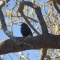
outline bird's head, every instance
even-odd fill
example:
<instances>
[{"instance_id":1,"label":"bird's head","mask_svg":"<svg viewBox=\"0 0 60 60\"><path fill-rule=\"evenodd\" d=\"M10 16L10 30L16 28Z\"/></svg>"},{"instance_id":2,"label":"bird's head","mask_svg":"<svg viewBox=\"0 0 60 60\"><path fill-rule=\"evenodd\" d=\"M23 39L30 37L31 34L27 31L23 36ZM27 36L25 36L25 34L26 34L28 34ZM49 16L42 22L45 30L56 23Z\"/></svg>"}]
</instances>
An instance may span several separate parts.
<instances>
[{"instance_id":1,"label":"bird's head","mask_svg":"<svg viewBox=\"0 0 60 60\"><path fill-rule=\"evenodd\" d=\"M21 26L27 26L27 24L26 23L22 23Z\"/></svg>"}]
</instances>

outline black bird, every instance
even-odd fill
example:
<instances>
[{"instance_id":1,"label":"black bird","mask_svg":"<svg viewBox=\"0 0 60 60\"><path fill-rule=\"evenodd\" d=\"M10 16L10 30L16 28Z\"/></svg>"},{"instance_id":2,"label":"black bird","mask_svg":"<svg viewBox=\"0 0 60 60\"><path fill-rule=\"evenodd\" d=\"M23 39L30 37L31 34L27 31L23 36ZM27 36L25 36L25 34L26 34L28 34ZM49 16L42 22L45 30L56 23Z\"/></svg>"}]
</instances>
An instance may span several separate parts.
<instances>
[{"instance_id":1,"label":"black bird","mask_svg":"<svg viewBox=\"0 0 60 60\"><path fill-rule=\"evenodd\" d=\"M21 26L21 32L24 38L25 37L29 35L32 36L32 32L28 25L26 23L22 23Z\"/></svg>"}]
</instances>

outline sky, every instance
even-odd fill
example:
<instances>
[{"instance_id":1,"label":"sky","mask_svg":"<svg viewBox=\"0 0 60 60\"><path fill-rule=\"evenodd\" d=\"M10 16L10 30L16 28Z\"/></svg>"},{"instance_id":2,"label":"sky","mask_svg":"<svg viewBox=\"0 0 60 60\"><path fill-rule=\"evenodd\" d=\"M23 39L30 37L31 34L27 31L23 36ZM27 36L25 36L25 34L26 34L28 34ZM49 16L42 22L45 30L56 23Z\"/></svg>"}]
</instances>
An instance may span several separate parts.
<instances>
[{"instance_id":1,"label":"sky","mask_svg":"<svg viewBox=\"0 0 60 60\"><path fill-rule=\"evenodd\" d=\"M38 50L25 50L27 51L23 51L23 54L27 56L29 54L28 58L30 58L30 60L39 60L40 58L40 51ZM7 60L20 60L20 58L18 58L15 54L19 55L17 54L19 53L8 53L10 54L5 54L4 59ZM13 28L13 35L16 37L22 37L20 30L20 26L18 25L14 25ZM9 38L10 37L6 36L6 34L2 31L4 30L0 30L0 40L5 40ZM10 9L12 7L14 3L13 0L12 0L7 4L11 4L9 5ZM36 1L40 2L38 1L42 1L39 3L42 3L44 1L46 2L48 0L36 0ZM10 27L7 28L10 29ZM44 13L44 12L43 11L43 13ZM1 55L0 54L0 56L1 56Z\"/></svg>"}]
</instances>

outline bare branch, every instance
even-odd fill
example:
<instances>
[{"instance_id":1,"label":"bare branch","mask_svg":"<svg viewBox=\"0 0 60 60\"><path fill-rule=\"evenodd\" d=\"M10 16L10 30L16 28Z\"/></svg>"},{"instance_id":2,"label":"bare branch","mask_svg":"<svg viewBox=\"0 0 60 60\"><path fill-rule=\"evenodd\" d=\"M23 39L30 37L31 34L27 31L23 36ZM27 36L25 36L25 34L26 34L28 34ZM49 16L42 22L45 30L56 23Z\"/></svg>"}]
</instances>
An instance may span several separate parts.
<instances>
[{"instance_id":1,"label":"bare branch","mask_svg":"<svg viewBox=\"0 0 60 60\"><path fill-rule=\"evenodd\" d=\"M0 51L0 55L3 54L5 54L15 52L27 50L31 49L35 49L46 48L51 48L60 49L60 35L56 35L50 34L49 35L48 37L45 37L45 35L40 35L33 37L27 38L29 39L25 41L26 44L23 44L23 46L18 45L18 47L14 42L13 43L11 39L8 39L4 41L0 41L0 48L1 46ZM23 37L24 38L21 37L19 38L17 38L15 39L19 41L20 44L25 38ZM29 44L33 46L33 48L30 47L32 46L26 45L27 44Z\"/></svg>"},{"instance_id":2,"label":"bare branch","mask_svg":"<svg viewBox=\"0 0 60 60\"><path fill-rule=\"evenodd\" d=\"M60 5L60 0L56 0L59 5Z\"/></svg>"},{"instance_id":3,"label":"bare branch","mask_svg":"<svg viewBox=\"0 0 60 60\"><path fill-rule=\"evenodd\" d=\"M56 0L53 0L53 3L55 8L58 12L60 15L60 10L57 5L56 2Z\"/></svg>"},{"instance_id":4,"label":"bare branch","mask_svg":"<svg viewBox=\"0 0 60 60\"><path fill-rule=\"evenodd\" d=\"M10 31L8 31L4 18L4 16L2 12L2 9L0 7L0 19L2 24L2 28L6 35L11 38L11 40L17 44L18 46L18 41L16 41L15 37L12 35Z\"/></svg>"},{"instance_id":5,"label":"bare branch","mask_svg":"<svg viewBox=\"0 0 60 60\"><path fill-rule=\"evenodd\" d=\"M33 2L26 1L24 1L20 3L19 11L24 18L25 18L26 22L28 22L31 27L32 27L30 23L27 19L25 15L23 13L23 9L21 8L22 4L23 6L26 5L31 7L34 8L36 13L39 20L39 22L41 26L42 30L42 34L48 35L48 31L47 26L44 20L43 16L41 12L41 8L35 4L31 3ZM45 54L46 56L47 49L43 49L44 52L43 53L44 56L41 58L44 58ZM42 60L43 60L44 59L42 59Z\"/></svg>"},{"instance_id":6,"label":"bare branch","mask_svg":"<svg viewBox=\"0 0 60 60\"><path fill-rule=\"evenodd\" d=\"M18 9L21 14L24 18L25 20L34 31L38 34L40 34L33 26L28 19L24 14L23 12L23 8L20 7L25 4L21 3L20 4L19 9ZM22 5L21 6L21 4L22 4Z\"/></svg>"},{"instance_id":7,"label":"bare branch","mask_svg":"<svg viewBox=\"0 0 60 60\"><path fill-rule=\"evenodd\" d=\"M7 3L11 0L1 0L0 3L0 5L1 9L4 5L5 6L6 1Z\"/></svg>"},{"instance_id":8,"label":"bare branch","mask_svg":"<svg viewBox=\"0 0 60 60\"><path fill-rule=\"evenodd\" d=\"M35 4L32 4L34 3L27 1L23 1L25 2L21 2L20 5L22 4L25 5L29 6L35 9L35 11L39 20L39 24L40 23L42 28L42 32L43 34L47 34L48 32L47 27L42 15L40 7ZM21 10L24 10L20 8L22 7L19 7L19 12L22 13L24 16L23 11L21 12Z\"/></svg>"}]
</instances>

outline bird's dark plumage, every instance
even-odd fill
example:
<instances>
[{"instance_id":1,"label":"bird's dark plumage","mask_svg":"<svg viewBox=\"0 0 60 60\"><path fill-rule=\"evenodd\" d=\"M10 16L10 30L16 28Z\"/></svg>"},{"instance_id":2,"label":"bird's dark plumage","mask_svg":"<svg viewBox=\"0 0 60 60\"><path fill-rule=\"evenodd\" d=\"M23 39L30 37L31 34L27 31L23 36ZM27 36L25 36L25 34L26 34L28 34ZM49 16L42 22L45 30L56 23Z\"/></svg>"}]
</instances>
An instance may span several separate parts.
<instances>
[{"instance_id":1,"label":"bird's dark plumage","mask_svg":"<svg viewBox=\"0 0 60 60\"><path fill-rule=\"evenodd\" d=\"M21 26L21 32L24 38L25 37L29 35L33 36L32 35L32 33L29 27L26 23L22 23Z\"/></svg>"}]
</instances>

